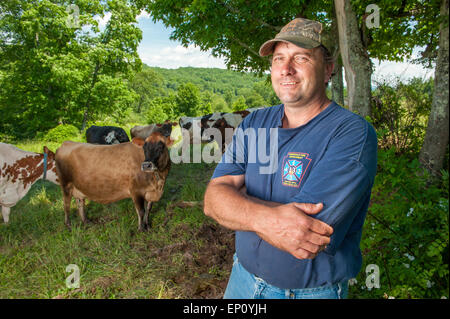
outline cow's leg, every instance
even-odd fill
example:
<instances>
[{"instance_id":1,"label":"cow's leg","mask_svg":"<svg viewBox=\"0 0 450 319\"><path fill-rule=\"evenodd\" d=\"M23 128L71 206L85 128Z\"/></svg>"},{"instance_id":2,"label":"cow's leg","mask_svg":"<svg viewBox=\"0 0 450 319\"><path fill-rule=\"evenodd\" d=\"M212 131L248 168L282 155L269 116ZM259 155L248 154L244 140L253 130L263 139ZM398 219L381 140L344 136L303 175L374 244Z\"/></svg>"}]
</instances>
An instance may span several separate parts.
<instances>
[{"instance_id":1,"label":"cow's leg","mask_svg":"<svg viewBox=\"0 0 450 319\"><path fill-rule=\"evenodd\" d=\"M69 219L70 213L70 209L72 196L69 190L63 190L63 198L65 217L65 224L69 229L71 228L70 217Z\"/></svg>"},{"instance_id":2,"label":"cow's leg","mask_svg":"<svg viewBox=\"0 0 450 319\"><path fill-rule=\"evenodd\" d=\"M7 224L9 222L10 208L11 207L1 206L3 219L4 223Z\"/></svg>"},{"instance_id":3,"label":"cow's leg","mask_svg":"<svg viewBox=\"0 0 450 319\"><path fill-rule=\"evenodd\" d=\"M144 231L145 229L144 221L145 209L145 201L143 197L139 196L136 196L132 198L135 205L135 207L138 217L138 230L140 231Z\"/></svg>"},{"instance_id":4,"label":"cow's leg","mask_svg":"<svg viewBox=\"0 0 450 319\"><path fill-rule=\"evenodd\" d=\"M153 202L147 202L147 204L145 208L144 222L144 226L146 229L150 229L151 225L151 223L149 223L149 214L151 210Z\"/></svg>"},{"instance_id":5,"label":"cow's leg","mask_svg":"<svg viewBox=\"0 0 450 319\"><path fill-rule=\"evenodd\" d=\"M81 219L83 224L86 224L87 222L87 220L85 210L85 199L78 199L77 197L76 201L77 203L78 213Z\"/></svg>"}]
</instances>

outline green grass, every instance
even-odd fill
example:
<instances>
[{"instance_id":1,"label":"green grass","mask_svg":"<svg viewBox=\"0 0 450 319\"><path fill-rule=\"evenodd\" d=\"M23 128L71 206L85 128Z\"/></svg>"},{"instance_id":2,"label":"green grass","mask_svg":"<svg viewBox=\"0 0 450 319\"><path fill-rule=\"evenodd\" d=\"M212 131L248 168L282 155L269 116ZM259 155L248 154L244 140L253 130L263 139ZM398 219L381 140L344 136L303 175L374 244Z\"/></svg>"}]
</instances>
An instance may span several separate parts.
<instances>
[{"instance_id":1,"label":"green grass","mask_svg":"<svg viewBox=\"0 0 450 319\"><path fill-rule=\"evenodd\" d=\"M153 205L151 217L153 227L147 232L137 232L137 216L132 201L128 199L107 205L87 201L87 215L90 223L86 226L81 223L73 200L71 214L72 230L65 227L61 192L60 187L46 181L38 181L29 192L11 211L9 225L0 222L0 298L209 298L222 296L231 266L234 247L232 232L221 227L203 214L201 204L207 183L213 172L215 164L173 164L166 182L164 195L161 200ZM65 282L70 273L65 271L68 264L76 264L80 270L80 289L67 289ZM193 202L192 207L185 207L184 201Z\"/></svg>"}]
</instances>

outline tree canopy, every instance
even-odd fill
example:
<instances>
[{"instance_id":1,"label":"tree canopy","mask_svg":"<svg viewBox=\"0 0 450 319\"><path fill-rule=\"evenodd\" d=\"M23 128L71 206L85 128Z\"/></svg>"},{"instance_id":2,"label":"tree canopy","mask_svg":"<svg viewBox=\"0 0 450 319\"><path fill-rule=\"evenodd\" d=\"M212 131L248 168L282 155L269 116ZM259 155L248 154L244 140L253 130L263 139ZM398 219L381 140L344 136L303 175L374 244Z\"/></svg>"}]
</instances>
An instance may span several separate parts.
<instances>
[{"instance_id":1,"label":"tree canopy","mask_svg":"<svg viewBox=\"0 0 450 319\"><path fill-rule=\"evenodd\" d=\"M187 0L183 1L171 0L136 0L138 5L150 12L154 21L161 20L165 25L175 28L170 38L178 40L186 46L195 42L202 50L210 50L214 56L224 57L228 67L232 69L258 72L261 76L269 67L268 60L257 55L260 45L278 33L283 26L296 17L302 17L322 22L328 43L334 41L331 30L334 8L334 1L289 0L270 2L235 0ZM438 42L440 0L427 1L381 0L377 1L367 0L350 1L356 14L361 34L370 56L382 60L400 61L411 56L414 48L423 47L423 58L419 60L428 64L435 59ZM369 4L376 4L380 9L380 27L368 29L365 25L366 9Z\"/></svg>"},{"instance_id":2,"label":"tree canopy","mask_svg":"<svg viewBox=\"0 0 450 319\"><path fill-rule=\"evenodd\" d=\"M0 2L0 58L2 62L0 69L0 109L5 116L0 121L2 127L19 135L28 136L34 132L50 129L60 123L70 122L78 124L107 113L116 113L119 118L122 111L132 104L135 94L127 88L124 81L141 68L141 62L137 53L137 47L141 39L141 31L135 24L138 10L126 0L77 0L78 11L67 10L73 1L61 0L20 0ZM103 16L108 11L111 17L104 28L100 29L95 17Z\"/></svg>"}]
</instances>

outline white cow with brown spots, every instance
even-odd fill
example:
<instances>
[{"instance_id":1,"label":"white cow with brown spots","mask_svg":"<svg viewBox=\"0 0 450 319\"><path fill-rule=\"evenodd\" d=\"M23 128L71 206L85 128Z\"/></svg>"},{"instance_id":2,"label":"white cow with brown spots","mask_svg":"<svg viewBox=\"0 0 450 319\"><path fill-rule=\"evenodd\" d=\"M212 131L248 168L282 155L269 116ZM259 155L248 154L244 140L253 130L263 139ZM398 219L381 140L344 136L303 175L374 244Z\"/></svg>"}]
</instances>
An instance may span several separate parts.
<instances>
[{"instance_id":1,"label":"white cow with brown spots","mask_svg":"<svg viewBox=\"0 0 450 319\"><path fill-rule=\"evenodd\" d=\"M4 143L0 143L0 205L2 209L2 215L5 223L9 223L10 208L16 205L18 201L24 197L28 192L33 184L44 177L53 183L58 184L54 159L55 154L44 145L44 154L25 151L18 148L12 145Z\"/></svg>"}]
</instances>

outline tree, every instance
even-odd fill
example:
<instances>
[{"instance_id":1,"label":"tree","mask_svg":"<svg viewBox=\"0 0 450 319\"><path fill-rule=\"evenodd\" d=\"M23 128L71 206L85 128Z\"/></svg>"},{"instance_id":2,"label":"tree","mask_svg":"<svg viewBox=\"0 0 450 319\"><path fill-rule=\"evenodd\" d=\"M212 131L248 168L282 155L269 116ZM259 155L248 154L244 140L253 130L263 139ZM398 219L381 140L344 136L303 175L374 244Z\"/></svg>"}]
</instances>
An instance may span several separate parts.
<instances>
[{"instance_id":1,"label":"tree","mask_svg":"<svg viewBox=\"0 0 450 319\"><path fill-rule=\"evenodd\" d=\"M225 92L225 96L224 98L226 102L229 106L231 106L233 97L234 96L232 91L228 89Z\"/></svg>"},{"instance_id":2,"label":"tree","mask_svg":"<svg viewBox=\"0 0 450 319\"><path fill-rule=\"evenodd\" d=\"M231 101L229 105L226 101L226 99L227 95L225 95L225 100L221 95L215 94L212 97L212 111L215 112L231 112ZM229 91L228 91L224 94L227 94L227 92L231 92Z\"/></svg>"},{"instance_id":3,"label":"tree","mask_svg":"<svg viewBox=\"0 0 450 319\"><path fill-rule=\"evenodd\" d=\"M344 106L344 95L343 72L343 66L339 48L339 33L337 23L336 15L334 7L332 9L332 14L333 18L331 23L330 32L331 35L326 45L333 57L334 61L334 68L331 79L331 99L337 102L339 105Z\"/></svg>"},{"instance_id":4,"label":"tree","mask_svg":"<svg viewBox=\"0 0 450 319\"><path fill-rule=\"evenodd\" d=\"M200 103L199 107L198 112L200 115L211 114L213 111L213 93L210 91L206 91L201 93Z\"/></svg>"},{"instance_id":5,"label":"tree","mask_svg":"<svg viewBox=\"0 0 450 319\"><path fill-rule=\"evenodd\" d=\"M258 103L263 103L259 106L267 105L268 106L279 104L279 100L271 86L270 82L266 80L262 81L260 81L254 84L253 87L253 91L257 93L262 97L264 101ZM247 103L250 107L251 107L249 103Z\"/></svg>"},{"instance_id":6,"label":"tree","mask_svg":"<svg viewBox=\"0 0 450 319\"><path fill-rule=\"evenodd\" d=\"M448 147L449 137L449 19L449 0L442 0L440 12L441 16L439 44L435 73L435 86L431 110L428 122L428 126L424 142L419 157L420 162L435 176L439 176L444 163L445 153Z\"/></svg>"},{"instance_id":7,"label":"tree","mask_svg":"<svg viewBox=\"0 0 450 319\"><path fill-rule=\"evenodd\" d=\"M134 96L132 92L128 91L123 81L115 81L119 77L123 80L140 68L141 63L137 54L137 46L141 38L141 32L134 24L137 12L127 0L75 0L79 13L77 21L70 20L74 13L67 8L75 1L63 0L13 0L0 2L0 68L3 75L0 79L0 111L7 116L0 118L0 130L12 128L14 136L31 137L38 131L46 131L60 123L71 123L79 126L83 121L84 113L84 125L89 118L111 112L119 107L119 113L127 109ZM111 12L111 18L104 30L100 31L95 16L102 16L106 11Z\"/></svg>"},{"instance_id":8,"label":"tree","mask_svg":"<svg viewBox=\"0 0 450 319\"><path fill-rule=\"evenodd\" d=\"M165 107L167 107L167 98L156 98L150 102L146 112L146 117L147 123L151 124L162 123L168 119L169 117L167 113L165 111Z\"/></svg>"},{"instance_id":9,"label":"tree","mask_svg":"<svg viewBox=\"0 0 450 319\"><path fill-rule=\"evenodd\" d=\"M87 89L87 96L84 105L84 112L82 126L83 131L92 112L95 113L93 110L101 109L105 105L91 105L93 90L101 75L105 78L114 78L119 76L125 79L130 79L133 74L141 69L142 64L137 53L137 47L142 37L142 33L139 28L135 25L137 16L139 12L137 8L133 6L126 0L108 0L105 4L105 11L111 12L111 17L106 26L104 32L101 32L98 37L90 38L89 45L94 45L94 49L89 50L87 55L92 62L91 67L90 85Z\"/></svg>"},{"instance_id":10,"label":"tree","mask_svg":"<svg viewBox=\"0 0 450 319\"><path fill-rule=\"evenodd\" d=\"M162 90L163 83L163 79L161 75L154 70L150 68L146 68L140 72L136 73L131 82L130 83L130 88L134 90L139 96L135 104L135 111L140 114L142 109L148 107L148 103L154 98L160 95Z\"/></svg>"},{"instance_id":11,"label":"tree","mask_svg":"<svg viewBox=\"0 0 450 319\"><path fill-rule=\"evenodd\" d=\"M251 94L245 98L245 103L248 107L249 108L259 107L266 106L266 103L264 99L255 91L253 91L252 94Z\"/></svg>"},{"instance_id":12,"label":"tree","mask_svg":"<svg viewBox=\"0 0 450 319\"><path fill-rule=\"evenodd\" d=\"M370 107L371 97L371 77L372 69L371 62L362 41L360 37L359 29L356 16L352 8L351 2L347 0L335 0L335 5L338 29L339 31L339 46L342 59L346 72L346 81L349 93L349 98L348 103L349 109L359 114L364 117L371 115Z\"/></svg>"},{"instance_id":13,"label":"tree","mask_svg":"<svg viewBox=\"0 0 450 319\"><path fill-rule=\"evenodd\" d=\"M200 114L199 110L200 102L200 95L199 88L195 85L189 82L181 85L177 90L175 98L176 103L177 107L177 113L181 116L187 116L194 117Z\"/></svg>"},{"instance_id":14,"label":"tree","mask_svg":"<svg viewBox=\"0 0 450 319\"><path fill-rule=\"evenodd\" d=\"M246 104L245 99L243 96L239 96L233 103L232 106L232 110L235 111L239 111L244 110L248 108Z\"/></svg>"}]
</instances>

